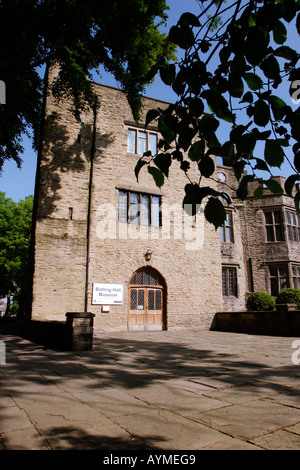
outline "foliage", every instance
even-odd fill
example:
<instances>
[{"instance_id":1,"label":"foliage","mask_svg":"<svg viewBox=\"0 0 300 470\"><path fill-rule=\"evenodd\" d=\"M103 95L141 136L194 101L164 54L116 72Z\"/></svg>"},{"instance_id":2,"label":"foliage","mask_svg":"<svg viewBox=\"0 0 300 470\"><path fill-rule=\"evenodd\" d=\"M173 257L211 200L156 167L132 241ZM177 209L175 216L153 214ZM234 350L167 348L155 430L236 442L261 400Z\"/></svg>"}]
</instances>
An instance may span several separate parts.
<instances>
[{"instance_id":1,"label":"foliage","mask_svg":"<svg viewBox=\"0 0 300 470\"><path fill-rule=\"evenodd\" d=\"M296 304L299 309L300 309L300 289L294 288L286 288L281 291L278 296L276 300L277 305L278 304L286 304L290 303L292 304Z\"/></svg>"},{"instance_id":2,"label":"foliage","mask_svg":"<svg viewBox=\"0 0 300 470\"><path fill-rule=\"evenodd\" d=\"M2 297L11 295L16 297L21 305L20 292L24 294L28 273L28 261L32 215L33 197L29 196L17 203L10 199L5 197L5 193L0 192L0 276L1 280L0 289L0 296Z\"/></svg>"},{"instance_id":3,"label":"foliage","mask_svg":"<svg viewBox=\"0 0 300 470\"><path fill-rule=\"evenodd\" d=\"M46 76L40 77L53 63L60 64L60 73L51 90L58 99L67 96L73 101L73 108L77 119L85 105L94 105L95 97L90 79L92 70L97 69L101 73L101 68L114 74L126 93L134 113L137 117L141 102L140 94L153 77L152 67L164 57L174 57L174 48L165 35L158 32L158 25L165 20L167 7L164 0L1 0L0 5L0 39L2 46L0 52L0 80L4 81L6 86L6 105L0 105L0 172L5 159L13 158L20 167L22 148L21 143L22 135L26 132L34 135L34 148L38 150L40 139L40 127L43 116L43 100L47 85Z\"/></svg>"},{"instance_id":4,"label":"foliage","mask_svg":"<svg viewBox=\"0 0 300 470\"><path fill-rule=\"evenodd\" d=\"M296 208L300 212L300 191L295 192L295 183L300 180L300 109L289 105L276 92L280 85L289 90L291 97L296 98L300 84L299 54L291 37L291 29L295 27L295 34L300 34L300 1L290 0L236 0L227 4L225 0L215 1L198 0L202 10L198 16L188 12L184 13L176 24L170 29L169 38L184 53L177 63L166 63L160 66L159 70L162 81L173 89L179 98L165 109L153 109L147 114L146 125L155 120L163 137L159 147L159 160L154 156L144 155L136 168L137 176L144 163L159 170L151 173L159 185L168 174L170 166L175 160L187 177L183 202L191 201L197 206L206 200L206 216L217 227L225 221L225 214L220 199L226 204L231 202L224 192L217 192L214 188L215 156L222 157L225 165L233 166L237 184L236 195L243 200L248 196L248 183L255 179L258 171L264 172L255 195L256 199L261 197L263 184L274 193L281 194L285 191L290 196L294 196ZM291 172L283 188L272 177L272 168L280 168L285 158L290 162ZM295 159L291 162L286 151L291 145ZM229 135L219 141L219 127ZM198 174L197 183L191 175L194 167Z\"/></svg>"},{"instance_id":5,"label":"foliage","mask_svg":"<svg viewBox=\"0 0 300 470\"><path fill-rule=\"evenodd\" d=\"M250 294L247 300L246 306L248 311L270 311L274 310L275 306L275 301L271 295L266 292L261 291L257 291Z\"/></svg>"}]
</instances>

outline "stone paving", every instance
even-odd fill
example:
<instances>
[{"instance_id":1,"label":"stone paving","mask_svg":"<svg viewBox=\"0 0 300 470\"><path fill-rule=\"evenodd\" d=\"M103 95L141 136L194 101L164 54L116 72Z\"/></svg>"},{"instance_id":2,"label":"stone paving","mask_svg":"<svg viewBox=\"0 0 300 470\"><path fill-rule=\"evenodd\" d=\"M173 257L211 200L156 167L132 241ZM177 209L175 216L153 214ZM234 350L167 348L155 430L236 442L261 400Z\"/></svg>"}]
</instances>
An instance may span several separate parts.
<instances>
[{"instance_id":1,"label":"stone paving","mask_svg":"<svg viewBox=\"0 0 300 470\"><path fill-rule=\"evenodd\" d=\"M237 450L300 450L300 365L292 363L292 354L298 353L291 345L298 338L257 336L209 331L178 331L96 334L92 352L69 352L50 349L14 334L0 334L0 338L6 345L6 364L0 364L0 448L6 450Z\"/></svg>"}]
</instances>

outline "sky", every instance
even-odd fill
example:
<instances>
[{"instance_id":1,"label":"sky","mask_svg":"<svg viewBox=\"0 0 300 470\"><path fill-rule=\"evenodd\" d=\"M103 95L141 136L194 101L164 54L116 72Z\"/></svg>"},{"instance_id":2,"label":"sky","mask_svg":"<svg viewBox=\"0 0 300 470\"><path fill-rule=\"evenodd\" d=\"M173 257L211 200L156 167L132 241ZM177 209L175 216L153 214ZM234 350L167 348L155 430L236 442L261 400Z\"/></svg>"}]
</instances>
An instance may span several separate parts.
<instances>
[{"instance_id":1,"label":"sky","mask_svg":"<svg viewBox=\"0 0 300 470\"><path fill-rule=\"evenodd\" d=\"M29 195L34 193L36 166L37 155L32 148L30 139L25 136L23 142L24 152L22 156L23 163L21 169L18 169L16 163L12 160L5 162L2 173L0 176L0 191L5 192L7 197L12 199L17 202ZM199 14L199 6L197 0L166 0L170 8L168 13L169 17L166 26L161 30L167 34L172 25L176 24L182 13L188 11ZM145 95L154 98L169 102L173 102L177 97L170 87L164 85L162 81L157 77L152 85L147 88ZM95 81L107 85L118 87L116 80L109 74L102 72L102 77L95 76ZM285 163L281 168L274 171L274 174L279 175L287 176L291 174L290 167ZM281 96L290 106L294 106L288 93L288 90L283 90ZM295 33L295 40L299 41L299 36Z\"/></svg>"}]
</instances>

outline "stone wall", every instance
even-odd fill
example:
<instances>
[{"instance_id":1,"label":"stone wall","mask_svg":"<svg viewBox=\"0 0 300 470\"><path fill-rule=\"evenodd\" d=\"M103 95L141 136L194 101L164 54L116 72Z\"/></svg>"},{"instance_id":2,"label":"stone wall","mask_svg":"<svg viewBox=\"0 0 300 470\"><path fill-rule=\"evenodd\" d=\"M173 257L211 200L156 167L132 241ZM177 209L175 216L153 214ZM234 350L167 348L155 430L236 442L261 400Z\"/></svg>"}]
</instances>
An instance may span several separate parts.
<instances>
[{"instance_id":1,"label":"stone wall","mask_svg":"<svg viewBox=\"0 0 300 470\"><path fill-rule=\"evenodd\" d=\"M261 311L222 312L218 312L215 316L210 330L217 331L262 335L285 336L300 336L300 311L296 310L296 306L282 305L277 305L276 310L267 312Z\"/></svg>"},{"instance_id":2,"label":"stone wall","mask_svg":"<svg viewBox=\"0 0 300 470\"><path fill-rule=\"evenodd\" d=\"M150 248L153 254L149 264L162 275L166 283L167 329L192 328L209 328L214 314L222 308L221 275L221 257L218 231L204 220L203 210L194 221L185 219L182 207L186 178L174 161L169 176L160 192L148 171L142 168L138 183L134 175L134 168L140 156L127 153L127 129L133 118L125 96L119 89L94 84L100 99L101 106L97 122L96 149L93 177L89 264L88 311L94 314L94 331L126 330L128 314L128 282L134 272L146 264L144 253ZM32 316L33 320L64 321L66 312L78 312L84 309L85 291L87 218L90 166L90 157L93 115L87 112L84 116L81 124L76 122L67 103L57 104L50 95L47 105L46 134L41 169L41 181L39 195L39 218L36 231L36 252ZM120 186L141 192L145 190L162 196L162 227L155 227L147 233L148 226L134 226L118 222L118 190ZM101 306L92 304L92 288L94 282L111 283L120 283L124 285L124 304L110 306L108 312L104 312ZM142 123L148 109L166 104L145 97L142 119ZM170 213L174 210L176 214L175 220ZM185 232L190 224L190 232Z\"/></svg>"}]
</instances>

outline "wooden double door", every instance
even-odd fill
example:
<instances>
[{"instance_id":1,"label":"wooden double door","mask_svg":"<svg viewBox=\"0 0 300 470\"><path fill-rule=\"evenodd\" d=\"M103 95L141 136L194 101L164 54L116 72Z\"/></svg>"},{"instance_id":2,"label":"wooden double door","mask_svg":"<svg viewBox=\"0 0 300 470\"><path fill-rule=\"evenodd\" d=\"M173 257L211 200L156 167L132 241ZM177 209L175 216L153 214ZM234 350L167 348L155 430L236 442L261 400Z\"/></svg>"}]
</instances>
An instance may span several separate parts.
<instances>
[{"instance_id":1,"label":"wooden double door","mask_svg":"<svg viewBox=\"0 0 300 470\"><path fill-rule=\"evenodd\" d=\"M165 326L165 286L163 280L157 271L149 267L145 268L142 268L133 275L129 283L129 304L128 327L129 330L162 330Z\"/></svg>"}]
</instances>

